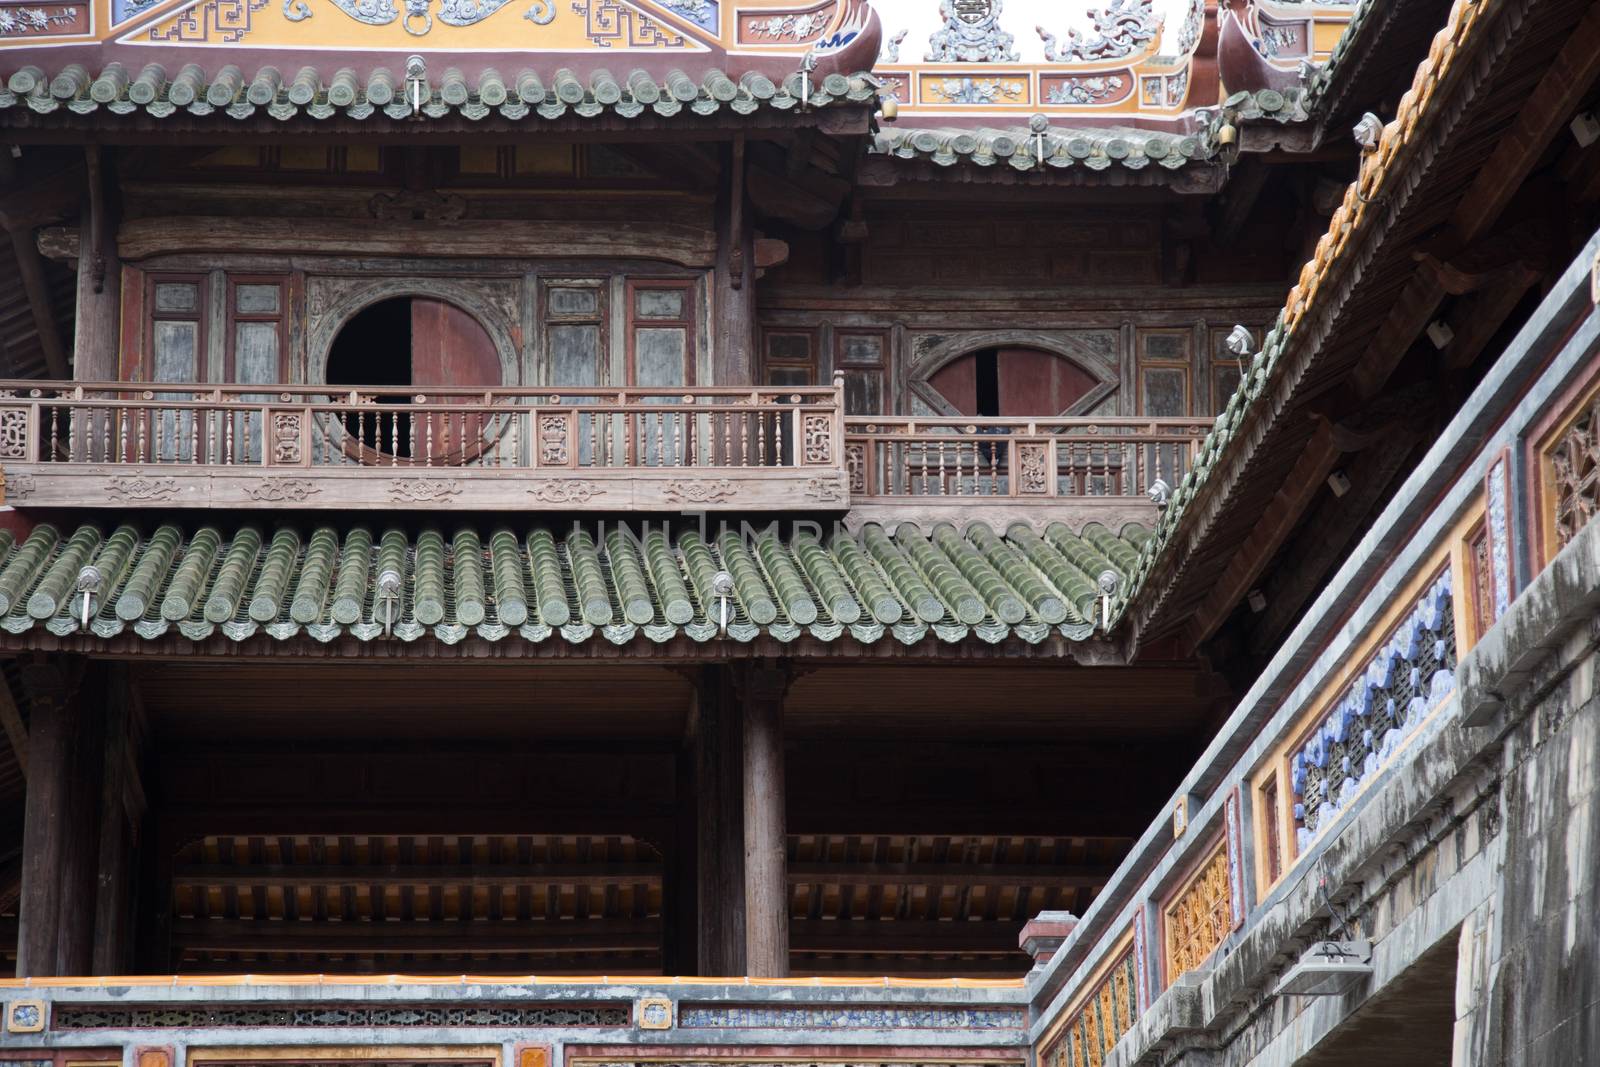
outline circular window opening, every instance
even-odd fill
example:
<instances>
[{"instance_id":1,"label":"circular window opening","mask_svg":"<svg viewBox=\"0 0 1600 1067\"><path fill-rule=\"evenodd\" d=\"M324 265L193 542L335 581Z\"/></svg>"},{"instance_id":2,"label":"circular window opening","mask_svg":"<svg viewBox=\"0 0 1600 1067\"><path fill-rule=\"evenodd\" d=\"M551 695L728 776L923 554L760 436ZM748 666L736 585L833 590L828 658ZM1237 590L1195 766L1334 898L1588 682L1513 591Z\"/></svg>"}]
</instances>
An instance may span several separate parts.
<instances>
[{"instance_id":1,"label":"circular window opening","mask_svg":"<svg viewBox=\"0 0 1600 1067\"><path fill-rule=\"evenodd\" d=\"M330 347L326 370L326 384L349 387L373 408L341 416L344 452L363 463L447 465L465 462L483 453L496 418L484 410L482 390L502 385L500 356L488 331L468 313L453 305L424 296L385 299L360 311L341 328Z\"/></svg>"}]
</instances>

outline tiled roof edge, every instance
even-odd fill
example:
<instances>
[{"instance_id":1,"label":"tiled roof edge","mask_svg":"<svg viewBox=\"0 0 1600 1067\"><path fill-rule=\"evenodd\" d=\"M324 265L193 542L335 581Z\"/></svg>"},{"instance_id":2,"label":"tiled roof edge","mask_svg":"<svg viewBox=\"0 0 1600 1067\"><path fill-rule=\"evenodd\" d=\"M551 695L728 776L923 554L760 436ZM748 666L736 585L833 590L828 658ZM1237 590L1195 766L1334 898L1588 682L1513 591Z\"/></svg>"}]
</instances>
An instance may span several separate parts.
<instances>
[{"instance_id":1,"label":"tiled roof edge","mask_svg":"<svg viewBox=\"0 0 1600 1067\"><path fill-rule=\"evenodd\" d=\"M338 116L359 120L381 115L391 119L459 115L470 120L578 117L712 115L724 110L743 116L765 107L780 111L875 102L878 91L868 74L834 74L804 83L797 73L778 83L755 71L735 79L720 70L708 70L698 81L675 69L661 83L638 71L621 80L597 70L586 85L568 71L556 71L548 83L532 70L522 70L509 80L487 69L472 86L459 71L447 70L436 82L422 76L420 108L413 106L414 84L382 67L369 71L364 81L347 67L325 84L309 68L289 81L273 66L263 66L247 79L239 67L230 65L210 73L191 63L172 76L158 63L134 72L114 61L96 76L75 62L50 75L34 64L12 72L0 88L0 109L26 108L41 115L61 111L84 115L102 110L115 115L142 113L159 119L180 113L202 116L219 113L242 121L260 113L285 121L303 114L318 120Z\"/></svg>"},{"instance_id":2,"label":"tiled roof edge","mask_svg":"<svg viewBox=\"0 0 1600 1067\"><path fill-rule=\"evenodd\" d=\"M1193 465L1174 489L1149 541L1142 549L1132 577L1113 606L1114 625L1124 619L1135 600L1141 597L1158 563L1168 563L1177 534L1195 508L1192 502L1210 487L1223 458L1232 458L1243 446L1235 443L1239 430L1264 394L1286 374L1284 355L1298 339L1298 329L1312 312L1321 312L1330 273L1344 265L1345 251L1356 237L1366 237L1391 185L1433 110L1440 82L1462 61L1463 47L1473 29L1501 6L1502 0L1455 0L1447 24L1436 33L1430 52L1417 67L1412 86L1401 98L1395 119L1383 127L1377 146L1363 154L1357 179L1351 183L1310 259L1304 264L1279 316L1262 341L1238 387L1197 451Z\"/></svg>"}]
</instances>

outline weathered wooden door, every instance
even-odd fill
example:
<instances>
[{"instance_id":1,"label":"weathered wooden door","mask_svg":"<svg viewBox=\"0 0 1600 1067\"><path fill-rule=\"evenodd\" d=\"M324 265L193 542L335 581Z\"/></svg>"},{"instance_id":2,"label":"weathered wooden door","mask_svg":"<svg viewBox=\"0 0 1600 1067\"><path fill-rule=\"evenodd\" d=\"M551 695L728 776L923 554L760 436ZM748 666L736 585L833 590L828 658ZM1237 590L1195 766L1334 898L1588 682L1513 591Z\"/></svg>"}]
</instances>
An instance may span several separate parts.
<instances>
[{"instance_id":1,"label":"weathered wooden door","mask_svg":"<svg viewBox=\"0 0 1600 1067\"><path fill-rule=\"evenodd\" d=\"M679 404L685 390L694 384L692 287L686 282L635 283L629 283L630 332L627 370L630 386L667 391L639 397L642 402L659 407ZM629 428L631 462L648 466L689 464L695 436L692 416L659 411L638 414Z\"/></svg>"},{"instance_id":2,"label":"weathered wooden door","mask_svg":"<svg viewBox=\"0 0 1600 1067\"><path fill-rule=\"evenodd\" d=\"M503 384L498 350L488 332L470 314L446 302L419 297L411 301L411 384L417 394L426 396L428 405L482 405L483 397L437 395L431 391L439 387L488 389ZM483 451L489 425L485 415L464 413L460 414L436 414L418 421L412 453L414 460L446 465L468 461Z\"/></svg>"}]
</instances>

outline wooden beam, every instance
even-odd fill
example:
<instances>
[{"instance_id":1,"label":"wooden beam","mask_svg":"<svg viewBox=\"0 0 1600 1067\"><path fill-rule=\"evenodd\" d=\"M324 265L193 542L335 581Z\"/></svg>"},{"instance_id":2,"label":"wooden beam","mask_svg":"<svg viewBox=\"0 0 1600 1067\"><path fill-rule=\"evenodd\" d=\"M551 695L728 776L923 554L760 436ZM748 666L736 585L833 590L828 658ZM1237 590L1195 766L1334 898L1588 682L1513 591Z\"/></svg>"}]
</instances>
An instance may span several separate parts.
<instances>
[{"instance_id":1,"label":"wooden beam","mask_svg":"<svg viewBox=\"0 0 1600 1067\"><path fill-rule=\"evenodd\" d=\"M1600 74L1600 6L1590 5L1585 15L1567 37L1534 90L1526 98L1518 115L1508 123L1491 156L1478 170L1472 185L1456 205L1449 224L1452 237L1462 245L1473 244L1488 232L1534 167L1538 165L1551 141L1559 135Z\"/></svg>"},{"instance_id":2,"label":"wooden beam","mask_svg":"<svg viewBox=\"0 0 1600 1067\"><path fill-rule=\"evenodd\" d=\"M792 948L795 952L849 954L868 953L923 954L961 952L1007 952L1015 949L1023 923L1018 921L979 921L803 919L791 923Z\"/></svg>"},{"instance_id":3,"label":"wooden beam","mask_svg":"<svg viewBox=\"0 0 1600 1067\"><path fill-rule=\"evenodd\" d=\"M746 973L751 977L780 978L788 975L789 903L786 873L786 808L783 733L783 699L788 682L787 671L755 666L744 672L740 689L744 728L744 789L743 793L746 935Z\"/></svg>"},{"instance_id":4,"label":"wooden beam","mask_svg":"<svg viewBox=\"0 0 1600 1067\"><path fill-rule=\"evenodd\" d=\"M965 888L1027 886L1031 887L1096 888L1105 885L1117 867L1113 864L1077 866L1033 865L1018 863L994 864L872 862L867 863L793 862L788 864L787 878L790 884L867 886L935 884Z\"/></svg>"},{"instance_id":5,"label":"wooden beam","mask_svg":"<svg viewBox=\"0 0 1600 1067\"><path fill-rule=\"evenodd\" d=\"M33 318L35 328L50 376L58 380L67 379L70 375L66 351L51 308L48 285L44 275L43 264L31 229L8 230L18 270Z\"/></svg>"},{"instance_id":6,"label":"wooden beam","mask_svg":"<svg viewBox=\"0 0 1600 1067\"><path fill-rule=\"evenodd\" d=\"M1196 609L1189 624L1187 644L1193 649L1214 631L1241 600L1291 533L1304 510L1319 491L1339 454L1330 425L1324 421L1319 425L1281 486L1243 543L1237 546L1229 563L1216 578L1211 591Z\"/></svg>"},{"instance_id":7,"label":"wooden beam","mask_svg":"<svg viewBox=\"0 0 1600 1067\"><path fill-rule=\"evenodd\" d=\"M23 721L13 693L8 683L0 676L0 723L11 745L21 773L26 779L29 769L29 744L27 728Z\"/></svg>"},{"instance_id":8,"label":"wooden beam","mask_svg":"<svg viewBox=\"0 0 1600 1067\"><path fill-rule=\"evenodd\" d=\"M660 920L579 920L398 922L219 919L182 918L172 921L173 952L398 953L425 955L465 953L503 955L585 952L625 952L658 951L660 940Z\"/></svg>"},{"instance_id":9,"label":"wooden beam","mask_svg":"<svg viewBox=\"0 0 1600 1067\"><path fill-rule=\"evenodd\" d=\"M598 863L534 863L488 865L405 864L301 865L271 864L255 865L191 864L176 866L172 876L176 884L226 888L273 887L334 887L351 886L413 887L439 885L500 889L532 885L603 887L610 885L653 885L662 882L662 870L660 864Z\"/></svg>"}]
</instances>

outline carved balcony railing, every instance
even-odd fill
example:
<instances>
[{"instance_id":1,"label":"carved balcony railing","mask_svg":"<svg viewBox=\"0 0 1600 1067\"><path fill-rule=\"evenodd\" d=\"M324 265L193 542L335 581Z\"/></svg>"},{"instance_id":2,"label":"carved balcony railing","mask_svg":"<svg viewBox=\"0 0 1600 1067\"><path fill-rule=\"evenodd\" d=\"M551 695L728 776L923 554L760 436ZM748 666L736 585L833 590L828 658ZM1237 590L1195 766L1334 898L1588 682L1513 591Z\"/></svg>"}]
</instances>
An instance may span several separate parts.
<instances>
[{"instance_id":1,"label":"carved balcony railing","mask_svg":"<svg viewBox=\"0 0 1600 1067\"><path fill-rule=\"evenodd\" d=\"M477 390L108 383L46 383L0 381L0 454L10 502L46 506L190 506L356 508L406 507L627 510L842 508L846 503L840 388L732 388L565 390L516 388Z\"/></svg>"},{"instance_id":2,"label":"carved balcony railing","mask_svg":"<svg viewBox=\"0 0 1600 1067\"><path fill-rule=\"evenodd\" d=\"M1204 420L1113 417L1016 420L999 418L889 418L847 418L845 451L852 503L918 500L921 504L1060 502L1143 503L1158 478L1174 487L1188 470L1208 427Z\"/></svg>"}]
</instances>

